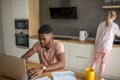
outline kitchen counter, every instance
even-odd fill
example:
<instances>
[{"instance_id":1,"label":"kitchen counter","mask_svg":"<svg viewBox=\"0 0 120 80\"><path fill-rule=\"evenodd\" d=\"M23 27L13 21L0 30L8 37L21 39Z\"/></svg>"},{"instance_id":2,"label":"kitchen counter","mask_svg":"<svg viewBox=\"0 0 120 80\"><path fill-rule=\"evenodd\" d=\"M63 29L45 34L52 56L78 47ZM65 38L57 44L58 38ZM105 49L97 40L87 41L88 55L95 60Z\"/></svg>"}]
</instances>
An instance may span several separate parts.
<instances>
[{"instance_id":1,"label":"kitchen counter","mask_svg":"<svg viewBox=\"0 0 120 80\"><path fill-rule=\"evenodd\" d=\"M84 40L86 41L81 41L77 38L73 38L69 39L57 39L55 40L60 40L62 42L74 43L81 44L90 45L94 45L95 44L95 40L90 39ZM38 39L37 35L33 36L30 36L30 39ZM120 44L114 44L113 47L120 47Z\"/></svg>"}]
</instances>

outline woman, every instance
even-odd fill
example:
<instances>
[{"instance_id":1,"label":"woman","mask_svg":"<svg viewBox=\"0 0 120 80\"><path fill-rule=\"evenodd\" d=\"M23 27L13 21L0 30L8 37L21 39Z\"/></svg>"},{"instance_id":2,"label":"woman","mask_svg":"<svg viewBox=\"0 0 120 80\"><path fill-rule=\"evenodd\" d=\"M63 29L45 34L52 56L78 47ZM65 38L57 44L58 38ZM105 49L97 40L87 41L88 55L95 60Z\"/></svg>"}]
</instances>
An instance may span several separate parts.
<instances>
[{"instance_id":1,"label":"woman","mask_svg":"<svg viewBox=\"0 0 120 80\"><path fill-rule=\"evenodd\" d=\"M111 10L112 11L108 11L108 13L106 17L106 20L100 23L98 27L97 32L95 43L95 55L92 63L91 68L95 69L96 67L97 61L98 63L99 58L101 59L100 64L99 71L98 75L101 77L102 77L105 69L105 64L110 54L112 49L113 43L115 36L115 35L119 37L120 37L120 33L119 26L114 22L112 22L116 19L117 15L115 11Z\"/></svg>"}]
</instances>

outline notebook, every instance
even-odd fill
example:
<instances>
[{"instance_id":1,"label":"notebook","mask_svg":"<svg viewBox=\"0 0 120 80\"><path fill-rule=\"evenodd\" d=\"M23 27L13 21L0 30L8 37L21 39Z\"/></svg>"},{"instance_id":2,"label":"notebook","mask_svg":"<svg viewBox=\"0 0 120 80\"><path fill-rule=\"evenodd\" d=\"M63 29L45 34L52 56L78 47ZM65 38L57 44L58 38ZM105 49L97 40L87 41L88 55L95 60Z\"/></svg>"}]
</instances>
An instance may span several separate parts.
<instances>
[{"instance_id":1,"label":"notebook","mask_svg":"<svg viewBox=\"0 0 120 80\"><path fill-rule=\"evenodd\" d=\"M0 75L6 77L10 79L17 80L28 80L26 66L25 60L23 59L17 58L17 57L2 55L0 55Z\"/></svg>"}]
</instances>

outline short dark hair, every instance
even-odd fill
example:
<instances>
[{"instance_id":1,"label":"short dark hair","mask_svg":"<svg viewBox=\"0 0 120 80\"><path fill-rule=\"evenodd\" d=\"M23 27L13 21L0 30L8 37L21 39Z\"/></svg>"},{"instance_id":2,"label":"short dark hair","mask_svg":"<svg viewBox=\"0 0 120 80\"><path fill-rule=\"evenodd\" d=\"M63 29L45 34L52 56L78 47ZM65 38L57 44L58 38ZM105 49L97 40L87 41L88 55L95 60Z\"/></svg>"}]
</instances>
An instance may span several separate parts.
<instances>
[{"instance_id":1,"label":"short dark hair","mask_svg":"<svg viewBox=\"0 0 120 80\"><path fill-rule=\"evenodd\" d=\"M39 34L48 34L53 33L53 32L52 28L48 25L43 25L39 28L38 33Z\"/></svg>"}]
</instances>

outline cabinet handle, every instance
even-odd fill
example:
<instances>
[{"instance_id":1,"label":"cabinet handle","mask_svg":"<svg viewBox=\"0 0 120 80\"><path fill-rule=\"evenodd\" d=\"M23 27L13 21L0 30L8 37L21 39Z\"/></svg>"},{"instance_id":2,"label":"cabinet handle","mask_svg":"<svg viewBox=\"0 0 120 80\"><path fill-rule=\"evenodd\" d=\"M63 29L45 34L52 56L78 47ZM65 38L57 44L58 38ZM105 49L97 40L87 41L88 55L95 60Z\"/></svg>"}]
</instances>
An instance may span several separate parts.
<instances>
[{"instance_id":1,"label":"cabinet handle","mask_svg":"<svg viewBox=\"0 0 120 80\"><path fill-rule=\"evenodd\" d=\"M81 58L88 59L87 57L80 56L76 56L77 58Z\"/></svg>"}]
</instances>

